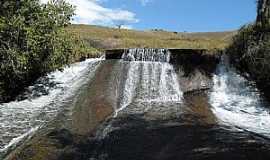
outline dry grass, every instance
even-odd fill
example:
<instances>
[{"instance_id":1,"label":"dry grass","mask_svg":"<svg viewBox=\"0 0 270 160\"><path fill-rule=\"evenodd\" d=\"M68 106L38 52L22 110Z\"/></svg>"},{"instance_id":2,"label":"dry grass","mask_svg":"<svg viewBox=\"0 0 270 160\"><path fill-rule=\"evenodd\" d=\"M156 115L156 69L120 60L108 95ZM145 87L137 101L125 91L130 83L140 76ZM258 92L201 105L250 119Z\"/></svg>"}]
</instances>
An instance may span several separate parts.
<instances>
[{"instance_id":1,"label":"dry grass","mask_svg":"<svg viewBox=\"0 0 270 160\"><path fill-rule=\"evenodd\" d=\"M98 26L82 25L73 25L67 30L77 35L83 39L85 43L96 48L101 49L127 48L134 48L138 47L149 48L193 48L216 49L223 49L227 47L232 37L236 32L232 31L226 32L218 32L196 33L187 33L160 31L142 31L119 29L110 28Z\"/></svg>"}]
</instances>

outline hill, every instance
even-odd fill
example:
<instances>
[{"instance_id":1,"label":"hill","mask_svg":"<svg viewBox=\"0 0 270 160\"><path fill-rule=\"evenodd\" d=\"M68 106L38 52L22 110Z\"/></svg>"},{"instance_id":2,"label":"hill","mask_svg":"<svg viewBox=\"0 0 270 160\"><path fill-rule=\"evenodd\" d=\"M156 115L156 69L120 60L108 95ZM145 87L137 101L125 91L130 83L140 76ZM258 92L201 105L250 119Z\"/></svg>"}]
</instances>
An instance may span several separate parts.
<instances>
[{"instance_id":1,"label":"hill","mask_svg":"<svg viewBox=\"0 0 270 160\"><path fill-rule=\"evenodd\" d=\"M196 33L176 32L172 32L161 30L138 31L134 30L120 29L97 26L87 25L73 25L67 29L68 31L73 33L78 36L89 46L99 49L129 48L194 48L217 49L223 49L228 45L231 40L232 36L236 34L236 31L216 32Z\"/></svg>"}]
</instances>

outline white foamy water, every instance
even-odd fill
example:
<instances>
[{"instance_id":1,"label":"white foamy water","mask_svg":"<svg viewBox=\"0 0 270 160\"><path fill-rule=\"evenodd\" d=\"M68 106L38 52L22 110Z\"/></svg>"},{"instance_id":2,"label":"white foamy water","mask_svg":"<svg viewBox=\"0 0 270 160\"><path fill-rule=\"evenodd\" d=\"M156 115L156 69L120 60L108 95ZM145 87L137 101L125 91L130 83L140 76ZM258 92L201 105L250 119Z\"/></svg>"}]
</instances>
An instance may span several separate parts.
<instances>
[{"instance_id":1,"label":"white foamy water","mask_svg":"<svg viewBox=\"0 0 270 160\"><path fill-rule=\"evenodd\" d=\"M155 63L146 62L147 63L143 62L134 65L139 65L139 69L138 72L133 73L133 77L138 79L139 82L137 88L138 91L135 97L135 102L160 102L164 103L169 102L179 102L181 101L182 93L180 90L179 84L177 78L177 76L174 70L172 65L168 63L154 62Z\"/></svg>"},{"instance_id":2,"label":"white foamy water","mask_svg":"<svg viewBox=\"0 0 270 160\"><path fill-rule=\"evenodd\" d=\"M123 54L123 71L125 75L123 76L125 79L123 84L124 88L120 95L120 107L116 110L115 117L122 110L132 103L146 103L148 104L153 103L158 104L173 103L181 103L183 94L180 89L176 74L174 69L172 65L168 63L170 58L169 55L170 55L169 51L162 49L131 49ZM130 59L126 57L134 57Z\"/></svg>"},{"instance_id":3,"label":"white foamy water","mask_svg":"<svg viewBox=\"0 0 270 160\"><path fill-rule=\"evenodd\" d=\"M170 60L170 55L171 55L169 50L167 49L161 49L141 48L135 48L133 49L128 49L123 53L122 58L125 61L143 61L160 62L169 62Z\"/></svg>"},{"instance_id":4,"label":"white foamy water","mask_svg":"<svg viewBox=\"0 0 270 160\"><path fill-rule=\"evenodd\" d=\"M37 128L53 118L62 108L61 107L64 103L68 102L69 98L73 96L79 88L81 86L89 79L93 76L95 71L99 64L102 59L89 59L83 62L73 64L69 67L64 68L63 72L57 71L53 72L39 80L37 84L28 88L29 92L31 92L27 99L20 101L14 101L9 103L5 103L0 105L0 153L6 151L4 150L16 143L21 139L31 133L35 131ZM48 90L48 94L45 95L35 96L37 91L34 88L41 88L44 90ZM50 88L48 84L42 84L42 79L47 79L46 83L49 81L49 84L55 84Z\"/></svg>"},{"instance_id":5,"label":"white foamy water","mask_svg":"<svg viewBox=\"0 0 270 160\"><path fill-rule=\"evenodd\" d=\"M228 124L239 128L270 137L270 122L269 105L260 94L254 83L249 81L245 78L237 73L234 69L230 67L225 63L219 65L217 72L217 74L213 76L214 85L213 89L210 95L210 102L213 107L212 109L221 123Z\"/></svg>"}]
</instances>

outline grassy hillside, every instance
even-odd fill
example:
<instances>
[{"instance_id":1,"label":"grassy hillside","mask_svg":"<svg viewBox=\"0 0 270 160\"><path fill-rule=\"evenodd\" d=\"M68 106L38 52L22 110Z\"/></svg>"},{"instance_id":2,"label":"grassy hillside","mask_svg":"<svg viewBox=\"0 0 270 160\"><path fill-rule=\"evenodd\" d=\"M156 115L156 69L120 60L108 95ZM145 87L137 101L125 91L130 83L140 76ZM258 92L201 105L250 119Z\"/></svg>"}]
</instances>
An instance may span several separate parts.
<instances>
[{"instance_id":1,"label":"grassy hillside","mask_svg":"<svg viewBox=\"0 0 270 160\"><path fill-rule=\"evenodd\" d=\"M110 28L98 26L82 25L73 25L67 29L68 31L73 33L83 39L86 44L93 47L100 49L126 48L146 47L153 48L194 48L217 49L223 49L227 47L232 37L236 32L219 32L197 33L191 33L169 32L160 30L150 31L140 31Z\"/></svg>"}]
</instances>

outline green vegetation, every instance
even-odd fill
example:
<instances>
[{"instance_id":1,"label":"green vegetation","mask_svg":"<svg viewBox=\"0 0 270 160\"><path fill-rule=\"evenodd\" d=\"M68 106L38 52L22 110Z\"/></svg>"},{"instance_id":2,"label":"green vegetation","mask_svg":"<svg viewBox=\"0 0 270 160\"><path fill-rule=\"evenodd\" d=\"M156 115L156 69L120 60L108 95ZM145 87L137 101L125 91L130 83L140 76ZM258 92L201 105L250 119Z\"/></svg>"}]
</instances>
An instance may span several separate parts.
<instances>
[{"instance_id":1,"label":"green vegetation","mask_svg":"<svg viewBox=\"0 0 270 160\"><path fill-rule=\"evenodd\" d=\"M122 29L121 30L117 29L97 26L83 25L71 25L67 30L72 33L76 35L80 36L83 41L90 46L94 46L96 48L103 49L126 48L188 48L194 48L217 49L224 49L230 43L231 39L235 32L221 32L199 33L171 32L161 30L141 31L130 30Z\"/></svg>"},{"instance_id":2,"label":"green vegetation","mask_svg":"<svg viewBox=\"0 0 270 160\"><path fill-rule=\"evenodd\" d=\"M227 51L230 55L232 62L241 70L246 72L250 74L251 78L258 82L264 89L270 87L270 46L270 0L258 0L258 14L257 21L253 24L246 25L241 28L238 33L233 39L232 44L228 47Z\"/></svg>"},{"instance_id":3,"label":"green vegetation","mask_svg":"<svg viewBox=\"0 0 270 160\"><path fill-rule=\"evenodd\" d=\"M48 72L62 67L63 65L68 64L85 55L82 54L88 53L88 48L84 47L83 41L78 40L75 35L67 34L65 28L70 24L70 20L74 13L74 8L62 0L53 0L46 4L40 4L38 0L6 0L0 2L0 81L0 101L5 101L9 100L21 91L26 86L42 75L46 74Z\"/></svg>"}]
</instances>

